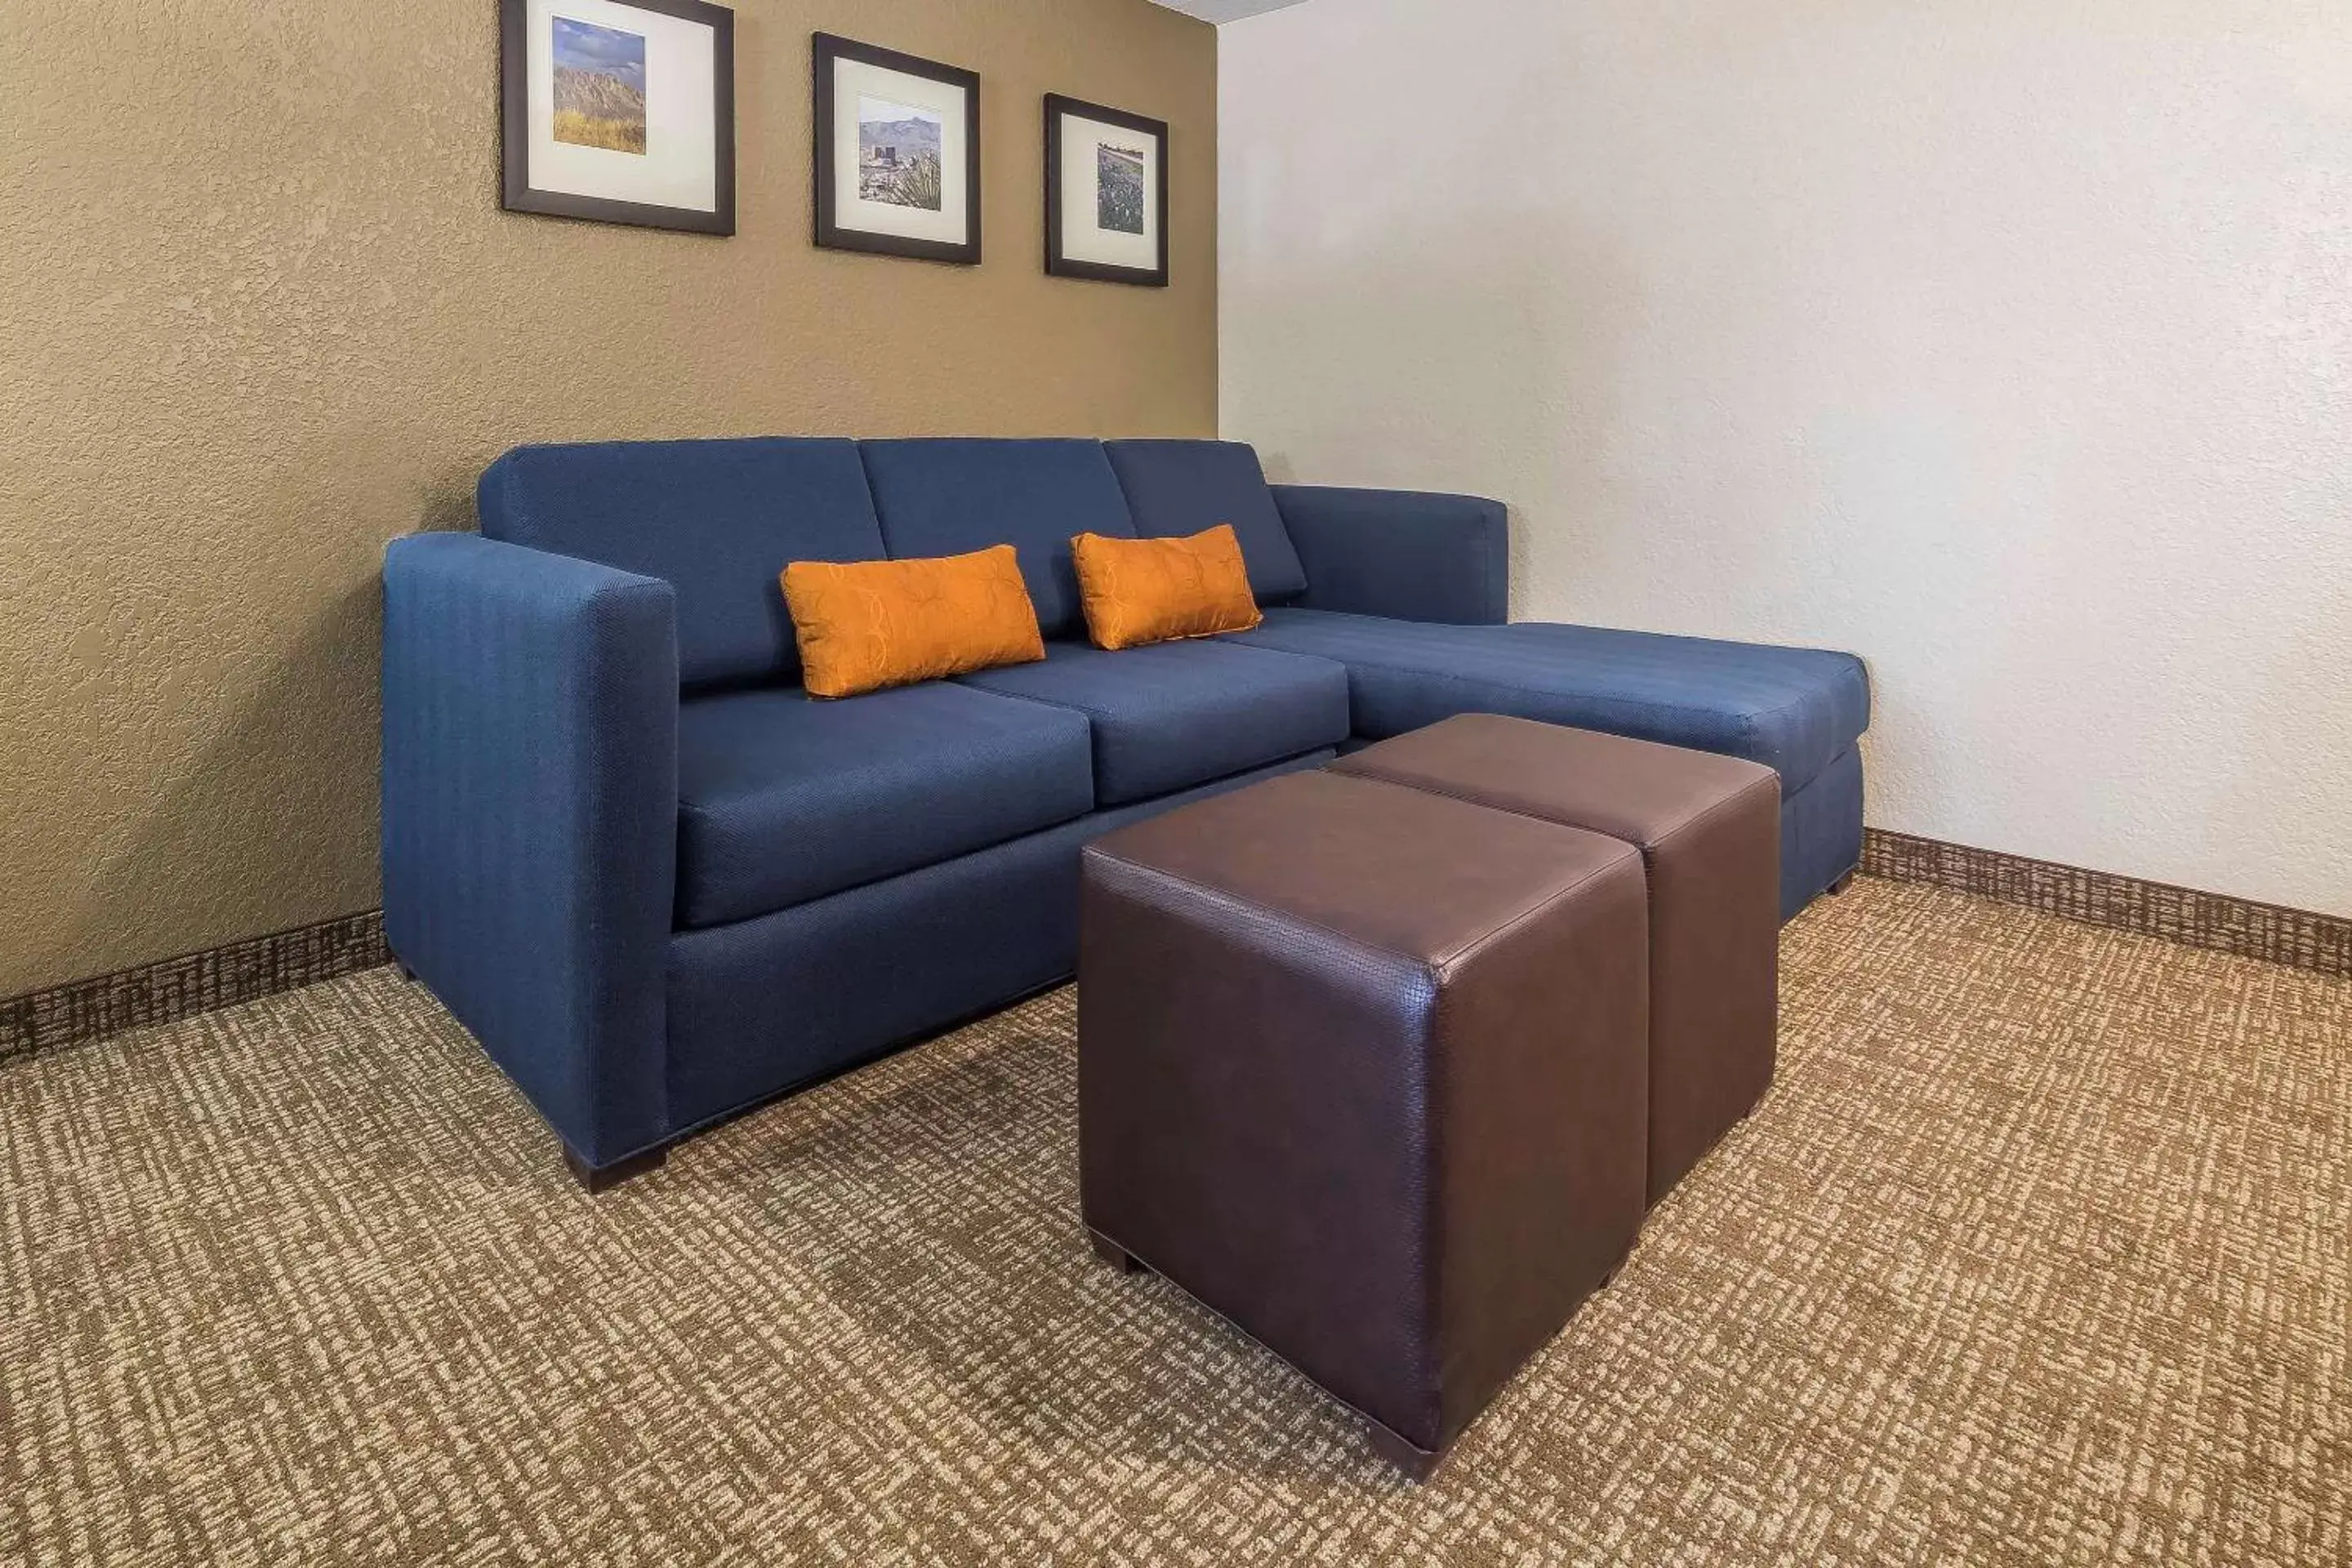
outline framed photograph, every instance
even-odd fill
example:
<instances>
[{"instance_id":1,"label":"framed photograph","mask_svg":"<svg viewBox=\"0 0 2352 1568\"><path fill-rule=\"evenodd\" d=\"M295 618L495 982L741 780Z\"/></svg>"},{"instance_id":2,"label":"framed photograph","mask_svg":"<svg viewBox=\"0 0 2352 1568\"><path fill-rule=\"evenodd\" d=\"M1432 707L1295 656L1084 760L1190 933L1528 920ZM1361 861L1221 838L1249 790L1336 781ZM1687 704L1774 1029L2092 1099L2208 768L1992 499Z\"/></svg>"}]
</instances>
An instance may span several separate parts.
<instances>
[{"instance_id":1,"label":"framed photograph","mask_svg":"<svg viewBox=\"0 0 2352 1568\"><path fill-rule=\"evenodd\" d=\"M732 11L701 0L501 0L503 206L509 210L729 236L736 232Z\"/></svg>"},{"instance_id":2,"label":"framed photograph","mask_svg":"<svg viewBox=\"0 0 2352 1568\"><path fill-rule=\"evenodd\" d=\"M975 72L819 32L814 37L815 240L817 246L975 265L982 257L980 79Z\"/></svg>"},{"instance_id":3,"label":"framed photograph","mask_svg":"<svg viewBox=\"0 0 2352 1568\"><path fill-rule=\"evenodd\" d=\"M1046 270L1054 275L1162 287L1169 282L1168 214L1168 126L1166 122L1050 93L1045 99L1045 177Z\"/></svg>"}]
</instances>

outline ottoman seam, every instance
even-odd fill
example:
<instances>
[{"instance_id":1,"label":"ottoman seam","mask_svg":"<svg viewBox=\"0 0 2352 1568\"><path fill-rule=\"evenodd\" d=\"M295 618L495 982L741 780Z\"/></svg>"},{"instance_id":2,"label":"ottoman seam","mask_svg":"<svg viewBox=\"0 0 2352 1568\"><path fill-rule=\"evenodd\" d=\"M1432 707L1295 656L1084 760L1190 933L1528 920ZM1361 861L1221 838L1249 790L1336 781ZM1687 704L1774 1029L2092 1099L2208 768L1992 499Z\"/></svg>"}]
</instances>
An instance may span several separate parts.
<instances>
[{"instance_id":1,"label":"ottoman seam","mask_svg":"<svg viewBox=\"0 0 2352 1568\"><path fill-rule=\"evenodd\" d=\"M1360 950L1380 953L1421 969L1438 979L1444 979L1454 966L1496 940L1547 910L1590 882L1614 869L1619 861L1595 868L1572 882L1551 891L1488 931L1481 932L1447 954L1424 958L1346 932L1290 910L1268 904L1157 868L1100 851L1089 851L1107 862L1189 890L1211 900L1311 929ZM1629 848L1638 859L1640 849L1611 837L1608 841Z\"/></svg>"},{"instance_id":2,"label":"ottoman seam","mask_svg":"<svg viewBox=\"0 0 2352 1568\"><path fill-rule=\"evenodd\" d=\"M1180 887L1211 900L1314 930L1347 945L1393 959L1430 973L1436 970L1435 962L1349 934L1289 910L1268 904L1175 873L1102 851L1088 851L1101 859L1140 875Z\"/></svg>"},{"instance_id":3,"label":"ottoman seam","mask_svg":"<svg viewBox=\"0 0 2352 1568\"><path fill-rule=\"evenodd\" d=\"M1339 770L1352 776L1362 777L1528 819L1591 833L1640 848L1654 847L1727 808L1763 784L1764 779L1750 780L1733 793L1673 826L1647 844L1606 831L1545 816L1535 811L1503 805L1444 784L1406 777L1360 763ZM1779 775L1766 764L1750 763L1769 773L1777 789ZM1727 758L1731 761L1744 762L1748 759Z\"/></svg>"},{"instance_id":4,"label":"ottoman seam","mask_svg":"<svg viewBox=\"0 0 2352 1568\"><path fill-rule=\"evenodd\" d=\"M1436 961L1435 967L1440 980L1449 976L1453 969L1529 921L1539 918L1590 883L1617 869L1623 862L1622 858L1589 872L1574 882L1558 889L1527 910L1474 939L1445 958ZM1627 846L1638 866L1642 858L1639 847ZM1643 887L1646 909L1646 875ZM1611 839L1623 846L1625 841Z\"/></svg>"},{"instance_id":5,"label":"ottoman seam","mask_svg":"<svg viewBox=\"0 0 2352 1568\"><path fill-rule=\"evenodd\" d=\"M1655 848L1746 802L1748 796L1759 791L1767 781L1760 779L1753 781L1678 824L1655 838L1648 847ZM1772 773L1770 781L1778 794L1778 773Z\"/></svg>"}]
</instances>

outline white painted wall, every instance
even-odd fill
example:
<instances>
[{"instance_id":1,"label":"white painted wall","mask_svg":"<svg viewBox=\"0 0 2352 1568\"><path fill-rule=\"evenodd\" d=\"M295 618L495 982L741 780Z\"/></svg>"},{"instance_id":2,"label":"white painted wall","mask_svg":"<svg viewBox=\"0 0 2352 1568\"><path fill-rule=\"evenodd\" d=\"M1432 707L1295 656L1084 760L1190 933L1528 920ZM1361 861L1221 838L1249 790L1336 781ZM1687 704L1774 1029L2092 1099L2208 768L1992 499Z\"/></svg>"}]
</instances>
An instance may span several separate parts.
<instances>
[{"instance_id":1,"label":"white painted wall","mask_svg":"<svg viewBox=\"0 0 2352 1568\"><path fill-rule=\"evenodd\" d=\"M1223 23L1301 3L1303 0L1154 0L1158 4L1213 23Z\"/></svg>"},{"instance_id":2,"label":"white painted wall","mask_svg":"<svg viewBox=\"0 0 2352 1568\"><path fill-rule=\"evenodd\" d=\"M2341 0L1312 0L1222 29L1222 399L1224 433L1258 443L1277 478L1472 489L1515 508L1515 615L1849 647L1868 658L1878 689L1868 816L1888 828L2352 916L2352 5Z\"/></svg>"}]
</instances>

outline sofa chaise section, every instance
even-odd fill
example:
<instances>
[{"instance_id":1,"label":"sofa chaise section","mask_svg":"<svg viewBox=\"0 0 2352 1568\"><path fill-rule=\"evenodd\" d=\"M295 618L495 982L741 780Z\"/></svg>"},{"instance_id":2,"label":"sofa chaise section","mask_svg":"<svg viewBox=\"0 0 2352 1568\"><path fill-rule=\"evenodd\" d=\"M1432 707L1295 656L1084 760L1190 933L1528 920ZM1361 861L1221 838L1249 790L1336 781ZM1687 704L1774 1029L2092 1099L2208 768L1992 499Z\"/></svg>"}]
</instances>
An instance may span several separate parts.
<instances>
[{"instance_id":1,"label":"sofa chaise section","mask_svg":"<svg viewBox=\"0 0 2352 1568\"><path fill-rule=\"evenodd\" d=\"M1854 742L1868 724L1867 675L1853 656L1824 650L1739 644L1615 629L1535 623L1494 626L1439 626L1307 609L1276 608L1258 630L1234 638L1248 645L1330 658L1349 670L1355 735L1359 743L1390 739L1466 711L1502 714L1735 756L1776 769L1783 794L1782 909L1788 917L1853 869L1860 858L1860 770Z\"/></svg>"},{"instance_id":2,"label":"sofa chaise section","mask_svg":"<svg viewBox=\"0 0 2352 1568\"><path fill-rule=\"evenodd\" d=\"M1507 714L1727 754L1773 766L1783 787L1782 910L1787 918L1851 874L1861 859L1861 763L1855 742L1869 723L1869 683L1862 661L1845 653L1507 619L1508 538L1505 510L1492 500L1444 494L1265 484L1255 454L1237 442L1116 441L1108 448L1144 531L1173 534L1210 527L1223 516L1279 520L1307 585L1296 594L1265 595L1265 624L1225 640L1255 647L1323 657L1349 671L1353 749L1469 711Z\"/></svg>"}]
</instances>

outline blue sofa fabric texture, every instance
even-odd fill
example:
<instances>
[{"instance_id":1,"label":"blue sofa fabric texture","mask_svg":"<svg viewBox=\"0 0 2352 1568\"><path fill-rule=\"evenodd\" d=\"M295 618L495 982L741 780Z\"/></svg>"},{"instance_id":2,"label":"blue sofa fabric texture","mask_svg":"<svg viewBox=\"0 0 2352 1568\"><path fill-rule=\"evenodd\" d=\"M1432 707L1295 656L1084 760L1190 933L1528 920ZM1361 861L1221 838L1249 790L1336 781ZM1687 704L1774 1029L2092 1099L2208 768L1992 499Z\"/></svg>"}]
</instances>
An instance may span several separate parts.
<instances>
[{"instance_id":1,"label":"blue sofa fabric texture","mask_svg":"<svg viewBox=\"0 0 2352 1568\"><path fill-rule=\"evenodd\" d=\"M1454 495L1280 484L1270 489L1308 580L1298 607L1361 614L1413 622L1500 626L1508 616L1507 510L1496 501Z\"/></svg>"},{"instance_id":2,"label":"blue sofa fabric texture","mask_svg":"<svg viewBox=\"0 0 2352 1568\"><path fill-rule=\"evenodd\" d=\"M766 438L521 447L494 461L477 486L482 535L669 582L677 591L679 673L685 684L798 679L798 653L779 579L792 560L848 562L880 559L886 550L856 444L845 439Z\"/></svg>"},{"instance_id":3,"label":"blue sofa fabric texture","mask_svg":"<svg viewBox=\"0 0 2352 1568\"><path fill-rule=\"evenodd\" d=\"M1776 768L1787 795L1806 785L1867 727L1869 701L1866 674L1853 656L1811 649L1755 647L1606 628L1523 624L1499 627L1434 626L1297 608L1268 610L1264 626L1232 641L1335 659L1349 668L1356 732L1378 740L1406 733L1462 711L1496 712L1733 755Z\"/></svg>"},{"instance_id":4,"label":"blue sofa fabric texture","mask_svg":"<svg viewBox=\"0 0 2352 1568\"><path fill-rule=\"evenodd\" d=\"M1209 440L1151 439L1108 441L1106 450L1129 504L1139 535L1148 538L1188 537L1223 523L1232 525L1242 549L1253 594L1262 605L1295 597L1305 591L1308 582L1254 448L1243 443Z\"/></svg>"},{"instance_id":5,"label":"blue sofa fabric texture","mask_svg":"<svg viewBox=\"0 0 2352 1568\"><path fill-rule=\"evenodd\" d=\"M679 714L678 924L691 929L761 915L1082 816L1096 805L1088 724L1080 714L935 681L843 700L814 700L797 689L727 692L688 700Z\"/></svg>"},{"instance_id":6,"label":"blue sofa fabric texture","mask_svg":"<svg viewBox=\"0 0 2352 1568\"><path fill-rule=\"evenodd\" d=\"M1095 813L1072 823L761 918L677 935L670 945L667 1003L672 1026L667 1090L681 1132L1062 981L1076 970L1080 849L1102 833L1162 810L1330 760L1326 750L1151 802Z\"/></svg>"},{"instance_id":7,"label":"blue sofa fabric texture","mask_svg":"<svg viewBox=\"0 0 2352 1568\"><path fill-rule=\"evenodd\" d=\"M1864 831L1864 770L1859 748L1849 748L1796 793L1784 792L1782 804L1781 910L1783 921L1791 920L1825 889L1858 868L1862 859Z\"/></svg>"},{"instance_id":8,"label":"blue sofa fabric texture","mask_svg":"<svg viewBox=\"0 0 2352 1568\"><path fill-rule=\"evenodd\" d=\"M966 553L1005 542L1013 543L1045 637L1083 635L1084 626L1070 542L1080 531L1130 539L1136 532L1123 493L1099 441L918 439L865 441L861 447L887 552L895 558L929 558Z\"/></svg>"},{"instance_id":9,"label":"blue sofa fabric texture","mask_svg":"<svg viewBox=\"0 0 2352 1568\"><path fill-rule=\"evenodd\" d=\"M583 1158L603 1165L660 1141L667 1133L665 1012L660 985L671 926L676 837L677 688L670 584L467 534L425 534L393 542L386 558L382 770L387 940Z\"/></svg>"},{"instance_id":10,"label":"blue sofa fabric texture","mask_svg":"<svg viewBox=\"0 0 2352 1568\"><path fill-rule=\"evenodd\" d=\"M383 838L387 932L394 951L450 1007L583 1161L608 1167L723 1115L1066 977L1076 965L1078 847L1106 828L1468 710L1507 713L1727 752L1774 766L1782 778L1782 908L1789 916L1859 863L1868 676L1851 655L1576 626L1507 624L1507 515L1476 497L1265 484L1255 453L1231 442L754 439L518 447L482 476L482 535L422 534L390 545L384 573ZM804 695L776 574L788 561L948 555L1012 542L1051 641L1046 660L831 703ZM1255 632L1109 653L1087 647L1067 542L1073 533L1185 535L1233 523L1266 617Z\"/></svg>"},{"instance_id":11,"label":"blue sofa fabric texture","mask_svg":"<svg viewBox=\"0 0 2352 1568\"><path fill-rule=\"evenodd\" d=\"M1538 645L1585 693L1582 709L1594 716L1589 726L1637 735L1641 727L1680 730L1678 744L1744 757L1777 769L1788 792L1812 782L1868 728L1872 699L1866 668L1858 658L1832 650L1753 644L1582 626L1527 622L1507 627L1515 646Z\"/></svg>"},{"instance_id":12,"label":"blue sofa fabric texture","mask_svg":"<svg viewBox=\"0 0 2352 1568\"><path fill-rule=\"evenodd\" d=\"M1347 671L1330 660L1203 641L1175 641L1113 653L1071 642L1048 645L1048 659L956 678L964 686L1083 716L1092 732L1095 790L1102 805L1117 805L1143 800L1339 742L1350 732Z\"/></svg>"}]
</instances>

